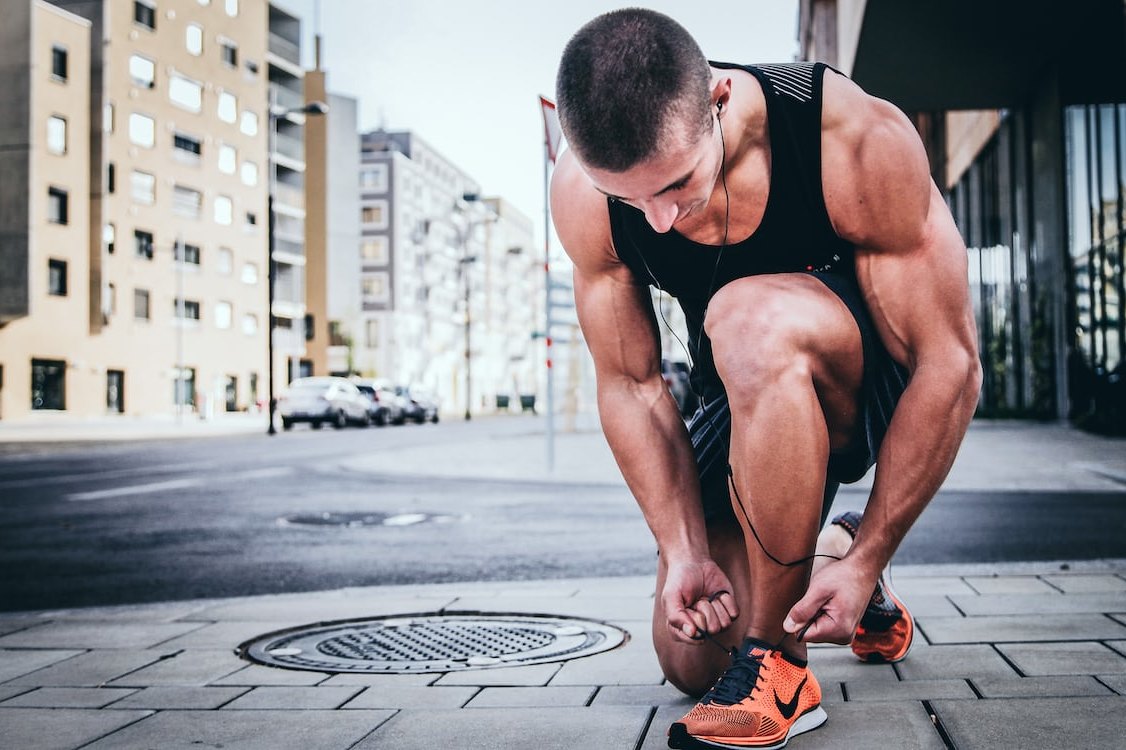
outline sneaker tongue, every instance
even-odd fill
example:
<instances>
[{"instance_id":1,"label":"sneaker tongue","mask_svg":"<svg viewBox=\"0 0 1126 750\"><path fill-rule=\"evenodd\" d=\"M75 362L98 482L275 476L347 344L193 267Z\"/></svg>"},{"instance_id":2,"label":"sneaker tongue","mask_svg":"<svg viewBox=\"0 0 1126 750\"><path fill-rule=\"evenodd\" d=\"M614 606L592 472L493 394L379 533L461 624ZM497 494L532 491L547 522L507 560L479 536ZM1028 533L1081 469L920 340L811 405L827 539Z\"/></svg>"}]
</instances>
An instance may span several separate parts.
<instances>
[{"instance_id":1,"label":"sneaker tongue","mask_svg":"<svg viewBox=\"0 0 1126 750\"><path fill-rule=\"evenodd\" d=\"M768 651L774 650L771 645L753 638L746 638L736 653L732 654L732 663L701 702L706 704L731 705L738 703L750 695L758 680L762 661Z\"/></svg>"},{"instance_id":2,"label":"sneaker tongue","mask_svg":"<svg viewBox=\"0 0 1126 750\"><path fill-rule=\"evenodd\" d=\"M744 655L750 655L753 650L758 650L766 652L776 650L776 645L751 637L746 637L740 647L739 652Z\"/></svg>"}]
</instances>

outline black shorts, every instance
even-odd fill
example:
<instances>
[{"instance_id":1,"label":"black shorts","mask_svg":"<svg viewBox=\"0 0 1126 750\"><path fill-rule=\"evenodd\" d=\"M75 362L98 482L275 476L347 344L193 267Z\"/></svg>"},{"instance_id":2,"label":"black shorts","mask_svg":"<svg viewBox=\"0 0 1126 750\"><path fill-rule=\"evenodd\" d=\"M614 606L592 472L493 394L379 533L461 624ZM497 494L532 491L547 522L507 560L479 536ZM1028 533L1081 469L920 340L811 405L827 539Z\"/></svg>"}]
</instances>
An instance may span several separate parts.
<instances>
[{"instance_id":1,"label":"black shorts","mask_svg":"<svg viewBox=\"0 0 1126 750\"><path fill-rule=\"evenodd\" d=\"M859 481L874 463L897 402L907 383L908 371L891 358L878 335L856 281L848 277L835 274L811 272L843 301L853 315L861 335L863 354L863 380L860 394L861 402L857 430L848 451L831 453L826 471L826 488L822 511L823 525L839 484ZM688 425L699 473L705 517L711 523L733 517L728 487L728 456L730 440L730 413L727 399L720 388L716 388L717 395L701 403Z\"/></svg>"}]
</instances>

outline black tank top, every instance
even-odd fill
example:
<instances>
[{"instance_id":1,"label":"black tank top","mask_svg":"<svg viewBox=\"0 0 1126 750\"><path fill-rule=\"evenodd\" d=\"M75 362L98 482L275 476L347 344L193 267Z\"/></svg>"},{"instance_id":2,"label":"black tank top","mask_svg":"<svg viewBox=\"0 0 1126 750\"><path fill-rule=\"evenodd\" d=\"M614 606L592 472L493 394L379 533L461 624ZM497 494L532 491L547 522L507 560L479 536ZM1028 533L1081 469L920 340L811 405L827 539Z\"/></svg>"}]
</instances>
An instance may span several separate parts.
<instances>
[{"instance_id":1,"label":"black tank top","mask_svg":"<svg viewBox=\"0 0 1126 750\"><path fill-rule=\"evenodd\" d=\"M720 385L712 361L710 344L701 329L708 300L714 292L732 280L758 274L797 272L831 272L855 279L854 246L836 235L829 220L821 186L821 121L822 81L827 65L810 62L749 66L712 62L713 68L746 70L757 78L765 94L771 155L771 172L767 204L759 227L745 240L722 248L693 242L674 230L661 234L651 228L642 211L618 201L608 202L613 242L619 258L638 279L677 297L685 315L694 363L693 380L698 392L711 396Z\"/></svg>"}]
</instances>

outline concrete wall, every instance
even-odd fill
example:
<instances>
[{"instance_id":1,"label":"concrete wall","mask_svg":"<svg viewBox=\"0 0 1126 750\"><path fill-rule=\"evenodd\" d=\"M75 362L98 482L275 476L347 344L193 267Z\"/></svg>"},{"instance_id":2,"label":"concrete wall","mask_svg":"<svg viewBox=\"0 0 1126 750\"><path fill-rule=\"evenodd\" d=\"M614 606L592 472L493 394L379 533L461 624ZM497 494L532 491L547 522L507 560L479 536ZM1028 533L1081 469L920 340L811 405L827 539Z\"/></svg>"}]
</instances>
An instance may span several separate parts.
<instances>
[{"instance_id":1,"label":"concrete wall","mask_svg":"<svg viewBox=\"0 0 1126 750\"><path fill-rule=\"evenodd\" d=\"M946 166L945 184L941 186L946 189L956 184L997 129L1000 122L1000 113L996 110L977 110L973 111L953 112L946 113Z\"/></svg>"}]
</instances>

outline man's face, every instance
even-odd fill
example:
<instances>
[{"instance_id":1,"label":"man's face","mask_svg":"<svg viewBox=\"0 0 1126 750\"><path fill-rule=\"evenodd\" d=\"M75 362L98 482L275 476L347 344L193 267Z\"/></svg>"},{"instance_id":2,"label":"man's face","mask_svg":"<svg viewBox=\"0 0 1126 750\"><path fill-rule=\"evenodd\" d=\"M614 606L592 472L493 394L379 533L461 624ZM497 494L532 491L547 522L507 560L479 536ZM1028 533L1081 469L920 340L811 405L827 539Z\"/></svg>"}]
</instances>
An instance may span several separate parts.
<instances>
[{"instance_id":1,"label":"man's face","mask_svg":"<svg viewBox=\"0 0 1126 750\"><path fill-rule=\"evenodd\" d=\"M648 160L623 172L613 172L590 167L584 167L594 186L609 197L641 210L654 231L664 233L702 211L712 195L720 172L723 149L715 119L710 131L693 139L684 135L668 138L664 147Z\"/></svg>"}]
</instances>

